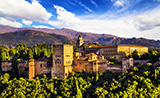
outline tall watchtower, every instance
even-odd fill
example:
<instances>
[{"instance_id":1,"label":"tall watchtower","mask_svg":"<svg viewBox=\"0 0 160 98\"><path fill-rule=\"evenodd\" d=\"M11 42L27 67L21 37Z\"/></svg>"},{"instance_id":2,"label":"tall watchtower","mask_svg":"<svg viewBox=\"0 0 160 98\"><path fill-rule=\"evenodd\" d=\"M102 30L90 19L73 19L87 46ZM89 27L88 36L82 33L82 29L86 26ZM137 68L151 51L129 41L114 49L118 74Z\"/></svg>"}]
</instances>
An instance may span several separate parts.
<instances>
[{"instance_id":1,"label":"tall watchtower","mask_svg":"<svg viewBox=\"0 0 160 98\"><path fill-rule=\"evenodd\" d=\"M61 45L53 45L53 58L52 63L53 65L51 71L51 75L52 79L53 77L62 78L60 79L65 78L70 74L68 73L72 72L72 68L71 64L72 66L73 56L73 45L65 44Z\"/></svg>"}]
</instances>

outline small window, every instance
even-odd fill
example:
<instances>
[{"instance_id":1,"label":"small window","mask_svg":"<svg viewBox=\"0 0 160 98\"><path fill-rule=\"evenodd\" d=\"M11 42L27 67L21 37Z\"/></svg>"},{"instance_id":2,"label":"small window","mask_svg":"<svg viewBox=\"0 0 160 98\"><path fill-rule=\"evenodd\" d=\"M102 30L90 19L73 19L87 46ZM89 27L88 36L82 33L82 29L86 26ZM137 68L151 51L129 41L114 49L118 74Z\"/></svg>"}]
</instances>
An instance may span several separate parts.
<instances>
[{"instance_id":1,"label":"small window","mask_svg":"<svg viewBox=\"0 0 160 98\"><path fill-rule=\"evenodd\" d=\"M56 55L56 57L61 57L61 55Z\"/></svg>"},{"instance_id":2,"label":"small window","mask_svg":"<svg viewBox=\"0 0 160 98\"><path fill-rule=\"evenodd\" d=\"M40 68L42 68L42 64L40 64Z\"/></svg>"},{"instance_id":3,"label":"small window","mask_svg":"<svg viewBox=\"0 0 160 98\"><path fill-rule=\"evenodd\" d=\"M66 57L70 57L70 55L66 55Z\"/></svg>"}]
</instances>

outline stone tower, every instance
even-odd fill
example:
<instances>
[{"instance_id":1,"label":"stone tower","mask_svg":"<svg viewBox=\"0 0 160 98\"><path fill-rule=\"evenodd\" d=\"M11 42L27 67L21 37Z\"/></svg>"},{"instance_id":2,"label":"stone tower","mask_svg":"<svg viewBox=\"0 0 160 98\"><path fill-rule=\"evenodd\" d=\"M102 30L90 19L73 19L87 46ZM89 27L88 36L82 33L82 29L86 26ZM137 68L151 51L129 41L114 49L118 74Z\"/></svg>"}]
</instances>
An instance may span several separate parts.
<instances>
[{"instance_id":1,"label":"stone tower","mask_svg":"<svg viewBox=\"0 0 160 98\"><path fill-rule=\"evenodd\" d=\"M133 58L129 58L127 59L123 59L122 62L122 72L124 72L133 66Z\"/></svg>"},{"instance_id":2,"label":"stone tower","mask_svg":"<svg viewBox=\"0 0 160 98\"><path fill-rule=\"evenodd\" d=\"M79 48L80 47L82 46L84 42L83 43L83 39L81 35L79 35L77 40L77 44Z\"/></svg>"},{"instance_id":3,"label":"stone tower","mask_svg":"<svg viewBox=\"0 0 160 98\"><path fill-rule=\"evenodd\" d=\"M67 77L68 76L71 71L72 73L72 68L71 64L72 66L73 56L73 45L65 44L61 45L53 45L53 58L52 63L53 65L51 71L51 76L52 78L55 77L62 79Z\"/></svg>"},{"instance_id":4,"label":"stone tower","mask_svg":"<svg viewBox=\"0 0 160 98\"><path fill-rule=\"evenodd\" d=\"M28 77L29 79L33 79L35 76L35 66L34 59L29 60L29 64L28 62L29 68L29 73Z\"/></svg>"}]
</instances>

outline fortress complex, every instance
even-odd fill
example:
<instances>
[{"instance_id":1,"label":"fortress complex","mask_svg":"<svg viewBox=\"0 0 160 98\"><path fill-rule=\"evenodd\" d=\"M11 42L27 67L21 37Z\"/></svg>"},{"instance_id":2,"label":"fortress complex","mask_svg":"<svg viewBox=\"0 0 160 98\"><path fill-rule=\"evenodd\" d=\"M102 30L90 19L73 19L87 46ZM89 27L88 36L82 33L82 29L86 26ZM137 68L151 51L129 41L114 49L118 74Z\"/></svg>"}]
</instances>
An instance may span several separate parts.
<instances>
[{"instance_id":1,"label":"fortress complex","mask_svg":"<svg viewBox=\"0 0 160 98\"><path fill-rule=\"evenodd\" d=\"M18 62L18 64L17 66L19 70L19 73L25 72L29 74L28 75L29 79L31 79L38 75L50 73L51 74L51 78L56 77L62 79L68 77L69 73L73 72L71 71L78 72L82 72L83 68L86 72L89 72L91 70L94 72L101 71L110 70L114 72L123 72L133 66L133 59L125 59L125 57L129 55L135 50L137 50L139 54L140 55L141 55L148 52L148 47L133 45L108 45L104 46L98 45L89 45L85 43L83 43L83 40L81 35L79 35L76 46L75 50L73 52L73 45L68 44L54 45L53 46L53 54L51 58L40 58L35 60L33 59L26 61ZM113 56L117 59L122 61L122 65L109 65L109 63L107 60L107 59L112 56ZM8 71L12 69L11 62L9 61L3 61L1 65L2 71ZM27 70L28 68L28 72L26 72Z\"/></svg>"}]
</instances>

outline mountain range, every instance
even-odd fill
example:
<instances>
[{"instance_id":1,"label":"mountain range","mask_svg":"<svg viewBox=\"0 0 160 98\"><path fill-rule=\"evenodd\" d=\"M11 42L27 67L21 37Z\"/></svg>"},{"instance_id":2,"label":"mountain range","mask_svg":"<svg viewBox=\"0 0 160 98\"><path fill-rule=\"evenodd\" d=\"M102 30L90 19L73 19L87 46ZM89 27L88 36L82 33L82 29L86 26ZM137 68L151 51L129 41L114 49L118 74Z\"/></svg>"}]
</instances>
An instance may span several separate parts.
<instances>
[{"instance_id":1,"label":"mountain range","mask_svg":"<svg viewBox=\"0 0 160 98\"><path fill-rule=\"evenodd\" d=\"M139 45L146 46L152 48L160 48L160 41L158 40L149 39L143 38L134 38L136 37L130 38L124 38L109 34L98 34L85 32L81 32L69 29L64 28L60 29L39 28L18 28L7 26L0 26L0 44L13 45L15 45L19 43L25 43L29 46L33 45L37 43L47 43L47 44L51 43L55 44L60 43L66 43L75 44L76 42L77 37L78 37L80 33L84 40L84 42L91 43L97 43L103 45L109 45L126 44Z\"/></svg>"}]
</instances>

